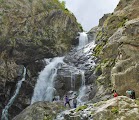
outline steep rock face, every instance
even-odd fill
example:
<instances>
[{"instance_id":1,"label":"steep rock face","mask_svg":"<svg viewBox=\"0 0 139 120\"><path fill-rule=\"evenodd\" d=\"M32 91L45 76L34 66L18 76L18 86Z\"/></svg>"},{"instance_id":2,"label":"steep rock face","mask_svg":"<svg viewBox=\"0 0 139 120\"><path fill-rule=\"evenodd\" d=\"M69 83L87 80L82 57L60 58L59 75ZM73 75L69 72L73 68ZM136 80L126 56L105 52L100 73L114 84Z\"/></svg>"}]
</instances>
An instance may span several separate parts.
<instances>
[{"instance_id":1,"label":"steep rock face","mask_svg":"<svg viewBox=\"0 0 139 120\"><path fill-rule=\"evenodd\" d=\"M2 110L8 102L11 97L14 93L16 86L17 81L21 79L23 71L23 64L27 68L26 79L23 83L19 95L16 100L12 107L10 108L9 113L10 119L17 114L27 106L30 104L30 101L36 81L39 72L44 68L45 64L41 59L46 58L62 55L69 51L72 46L77 44L79 40L75 39L78 31L82 31L80 25L76 22L76 18L66 9L65 9L63 4L61 4L56 0L46 0L48 1L42 0L16 0L12 1L8 0L1 0L0 3L0 62L0 104L1 102L0 109L0 115Z\"/></svg>"},{"instance_id":2,"label":"steep rock face","mask_svg":"<svg viewBox=\"0 0 139 120\"><path fill-rule=\"evenodd\" d=\"M99 26L97 26L93 28L86 34L88 34L88 38L89 42L95 40L98 27Z\"/></svg>"},{"instance_id":3,"label":"steep rock face","mask_svg":"<svg viewBox=\"0 0 139 120\"><path fill-rule=\"evenodd\" d=\"M42 58L47 57L51 57L56 56L62 54L70 49L71 47L72 42L73 42L77 32L81 30L78 25L75 18L72 14L70 14L68 10L64 8L65 7L56 0L38 1L40 0L30 1L26 0L20 1L15 0L13 1L7 0L5 1L1 1L0 10L1 14L0 15L0 21L1 19L0 26L1 24L0 33L0 44L1 42L0 51L1 53L5 51L6 52L8 56L12 56L16 61L18 63L26 63Z\"/></svg>"},{"instance_id":4,"label":"steep rock face","mask_svg":"<svg viewBox=\"0 0 139 120\"><path fill-rule=\"evenodd\" d=\"M138 58L138 45L139 41L138 32L139 23L138 14L139 1L135 0L121 0L117 6L117 7L113 13L108 15L104 17L100 20L101 22L99 26L97 35L96 39L97 45L94 49L95 54L94 55L99 58L101 58L99 61L98 67L96 69L97 71L101 71L101 75L99 76L97 80L98 86L98 93L96 96L98 99L104 95L106 95L103 99L107 99L107 97L106 96L111 93L112 89L116 89L117 90L119 94L124 95L126 90L131 89L135 90L137 97L139 97L138 84L138 80L139 76L138 71L139 67L138 66L139 62Z\"/></svg>"}]
</instances>

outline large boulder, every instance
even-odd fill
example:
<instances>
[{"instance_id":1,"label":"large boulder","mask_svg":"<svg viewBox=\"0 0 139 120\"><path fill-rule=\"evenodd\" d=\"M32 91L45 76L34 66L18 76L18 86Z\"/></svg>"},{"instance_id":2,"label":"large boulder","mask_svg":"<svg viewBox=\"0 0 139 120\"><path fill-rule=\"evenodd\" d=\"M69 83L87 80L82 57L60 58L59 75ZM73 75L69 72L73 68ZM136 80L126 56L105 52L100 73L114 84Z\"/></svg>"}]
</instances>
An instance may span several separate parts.
<instances>
[{"instance_id":1,"label":"large boulder","mask_svg":"<svg viewBox=\"0 0 139 120\"><path fill-rule=\"evenodd\" d=\"M56 114L65 109L65 106L64 108L63 103L54 102L52 103L42 102L38 102L28 107L24 110L18 115L11 120L53 120L56 116Z\"/></svg>"}]
</instances>

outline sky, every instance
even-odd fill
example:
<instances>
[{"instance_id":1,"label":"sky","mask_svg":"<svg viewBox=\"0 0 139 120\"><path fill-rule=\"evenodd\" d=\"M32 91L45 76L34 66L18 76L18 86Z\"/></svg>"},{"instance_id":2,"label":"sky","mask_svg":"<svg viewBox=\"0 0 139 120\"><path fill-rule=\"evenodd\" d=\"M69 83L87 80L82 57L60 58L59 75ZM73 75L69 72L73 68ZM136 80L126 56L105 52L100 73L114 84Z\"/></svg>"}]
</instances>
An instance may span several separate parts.
<instances>
[{"instance_id":1,"label":"sky","mask_svg":"<svg viewBox=\"0 0 139 120\"><path fill-rule=\"evenodd\" d=\"M66 7L74 14L77 19L77 20L82 26L85 31L88 31L95 26L97 26L100 18L105 14L108 13L112 13L116 7L119 2L119 0L59 0L61 1L65 1L66 3Z\"/></svg>"}]
</instances>

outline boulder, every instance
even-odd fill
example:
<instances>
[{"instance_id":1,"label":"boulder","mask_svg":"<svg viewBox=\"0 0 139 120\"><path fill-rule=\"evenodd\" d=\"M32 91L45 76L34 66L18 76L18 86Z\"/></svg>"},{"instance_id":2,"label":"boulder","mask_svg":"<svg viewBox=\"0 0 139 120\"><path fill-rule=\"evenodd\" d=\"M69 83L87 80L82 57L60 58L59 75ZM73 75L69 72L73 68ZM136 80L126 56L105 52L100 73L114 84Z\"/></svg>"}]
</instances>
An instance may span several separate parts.
<instances>
[{"instance_id":1,"label":"boulder","mask_svg":"<svg viewBox=\"0 0 139 120\"><path fill-rule=\"evenodd\" d=\"M18 115L11 120L53 120L56 116L56 114L63 110L64 110L64 108L63 103L54 102L52 103L42 102L38 102L34 104L30 106L29 106Z\"/></svg>"}]
</instances>

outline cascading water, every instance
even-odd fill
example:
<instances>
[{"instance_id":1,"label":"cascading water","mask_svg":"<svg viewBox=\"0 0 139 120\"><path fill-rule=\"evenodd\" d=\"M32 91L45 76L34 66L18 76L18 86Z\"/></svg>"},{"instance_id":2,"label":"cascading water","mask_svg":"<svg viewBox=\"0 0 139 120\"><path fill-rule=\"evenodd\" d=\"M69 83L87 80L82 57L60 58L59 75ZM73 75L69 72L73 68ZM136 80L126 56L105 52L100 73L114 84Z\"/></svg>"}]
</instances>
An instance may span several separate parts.
<instances>
[{"instance_id":1,"label":"cascading water","mask_svg":"<svg viewBox=\"0 0 139 120\"><path fill-rule=\"evenodd\" d=\"M34 93L32 97L31 104L38 101L49 101L51 102L54 96L54 94L56 91L56 89L54 87L54 81L57 75L57 71L59 67L59 63L63 63L62 64L67 66L70 71L71 83L71 90L74 90L76 86L75 85L75 78L76 74L81 74L82 77L81 78L82 84L79 90L79 94L78 98L79 102L82 102L82 99L85 94L85 88L86 90L85 81L84 69L82 69L82 66L85 66L81 64L81 67L76 67L74 64L74 63L70 65L71 64L65 64L67 63L63 62L64 57L57 57L50 60L51 59L46 59L47 63L49 63L45 66L44 70L41 71L36 84L35 86ZM84 32L82 33L80 33L79 41L79 45L77 49L78 49L74 56L78 57L83 56L89 55L88 54L91 48L87 49L84 49L88 47L84 47L88 44L88 38L86 33ZM79 52L79 56L78 56L78 52ZM77 56L76 55L77 53Z\"/></svg>"},{"instance_id":2,"label":"cascading water","mask_svg":"<svg viewBox=\"0 0 139 120\"><path fill-rule=\"evenodd\" d=\"M88 38L86 33L85 32L81 32L83 33L80 33L79 40L79 44L78 49L82 49L87 43L88 45Z\"/></svg>"},{"instance_id":3,"label":"cascading water","mask_svg":"<svg viewBox=\"0 0 139 120\"><path fill-rule=\"evenodd\" d=\"M16 86L17 86L16 90L14 94L11 99L10 99L8 103L5 107L2 112L2 115L1 120L8 120L8 110L12 105L18 94L20 90L22 83L25 79L26 73L26 69L24 66L24 71L22 79L18 82Z\"/></svg>"},{"instance_id":4,"label":"cascading water","mask_svg":"<svg viewBox=\"0 0 139 120\"><path fill-rule=\"evenodd\" d=\"M79 103L82 103L84 101L82 100L86 93L85 77L84 72L84 71L79 72L81 73L81 78L82 82L81 86L79 90L79 93L78 98L77 98Z\"/></svg>"},{"instance_id":5,"label":"cascading water","mask_svg":"<svg viewBox=\"0 0 139 120\"><path fill-rule=\"evenodd\" d=\"M53 59L47 64L43 71L41 71L39 76L35 87L33 96L31 102L32 105L34 102L41 101L52 101L54 94L56 91L56 89L54 87L54 80L57 74L57 68L58 68L60 63L63 63L63 59L65 58L62 57L57 57Z\"/></svg>"}]
</instances>

